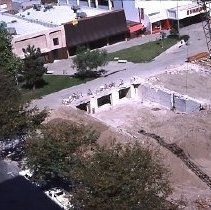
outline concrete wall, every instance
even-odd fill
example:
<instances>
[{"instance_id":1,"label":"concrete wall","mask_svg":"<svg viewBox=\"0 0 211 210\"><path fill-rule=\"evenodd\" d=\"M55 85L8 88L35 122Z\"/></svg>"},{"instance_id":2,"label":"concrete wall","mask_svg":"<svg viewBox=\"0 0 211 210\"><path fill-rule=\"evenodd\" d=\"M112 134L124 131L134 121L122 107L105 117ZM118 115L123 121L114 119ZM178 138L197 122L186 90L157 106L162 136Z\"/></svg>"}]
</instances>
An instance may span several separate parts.
<instances>
[{"instance_id":1,"label":"concrete wall","mask_svg":"<svg viewBox=\"0 0 211 210\"><path fill-rule=\"evenodd\" d=\"M103 104L110 104L113 106L117 105L117 104L121 103L121 98L125 98L138 99L140 100L140 102L148 101L160 104L160 105L169 109L181 112L185 112L188 113L198 111L200 110L202 106L201 102L189 97L187 97L171 91L167 89L160 89L162 88L152 86L148 84L137 84L135 85L131 84L133 85L128 85L128 86L121 90L117 89L103 95L97 97L97 96L90 98L90 102L86 102L87 106L86 112L90 113L95 114ZM82 103L81 106L84 107L85 103ZM121 94L119 92L123 91ZM77 106L80 108L80 105Z\"/></svg>"},{"instance_id":2,"label":"concrete wall","mask_svg":"<svg viewBox=\"0 0 211 210\"><path fill-rule=\"evenodd\" d=\"M187 100L186 103L186 112L188 113L198 111L202 108L200 107L202 107L200 102L195 101L191 100Z\"/></svg>"},{"instance_id":3,"label":"concrete wall","mask_svg":"<svg viewBox=\"0 0 211 210\"><path fill-rule=\"evenodd\" d=\"M184 97L176 93L172 93L171 91L163 89L159 89L154 87L152 87L149 85L143 85L138 87L138 95L142 102L147 101L158 103L163 106L169 109L175 108L173 109L180 112L184 112L191 113L189 112L199 111L201 107L201 103L198 101L189 97Z\"/></svg>"},{"instance_id":4,"label":"concrete wall","mask_svg":"<svg viewBox=\"0 0 211 210\"><path fill-rule=\"evenodd\" d=\"M136 22L140 22L139 16L139 12L138 8L135 7L135 0L123 0L123 8L125 13L126 19L127 20L133 21Z\"/></svg>"},{"instance_id":5,"label":"concrete wall","mask_svg":"<svg viewBox=\"0 0 211 210\"><path fill-rule=\"evenodd\" d=\"M144 101L146 100L149 101L161 104L161 105L170 109L171 107L171 93L169 93L163 90L157 89L153 87L151 87L147 85L143 85L138 88L141 93L138 94L142 97L141 100Z\"/></svg>"},{"instance_id":6,"label":"concrete wall","mask_svg":"<svg viewBox=\"0 0 211 210\"><path fill-rule=\"evenodd\" d=\"M185 112L186 110L186 100L185 99L175 95L174 100L174 106L175 110L181 112Z\"/></svg>"}]
</instances>

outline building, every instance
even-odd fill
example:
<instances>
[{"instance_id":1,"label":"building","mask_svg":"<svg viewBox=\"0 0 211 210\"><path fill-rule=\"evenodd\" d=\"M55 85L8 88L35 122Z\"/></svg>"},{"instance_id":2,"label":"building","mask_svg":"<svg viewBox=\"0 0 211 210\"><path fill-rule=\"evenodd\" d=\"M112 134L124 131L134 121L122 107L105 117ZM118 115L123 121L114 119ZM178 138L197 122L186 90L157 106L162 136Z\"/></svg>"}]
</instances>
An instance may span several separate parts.
<instances>
[{"instance_id":1,"label":"building","mask_svg":"<svg viewBox=\"0 0 211 210\"><path fill-rule=\"evenodd\" d=\"M125 39L128 31L125 16L123 10L113 11L98 9L94 9L87 7L80 9L76 15L70 6L64 5L66 6L54 6L47 9L45 6L34 7L14 15L9 14L4 12L0 13L0 19L5 22L7 28L10 28L10 31L16 31L13 35L12 43L13 47L13 51L18 57L24 58L23 48L25 48L29 45L33 45L37 48L39 47L43 55L47 62L52 62L59 59L66 59L70 55L75 54L76 48L79 46L84 45L88 46L92 49L123 40ZM82 13L86 15L82 18L77 16Z\"/></svg>"},{"instance_id":2,"label":"building","mask_svg":"<svg viewBox=\"0 0 211 210\"><path fill-rule=\"evenodd\" d=\"M89 18L82 19L75 23L68 23L64 25L66 39L67 47L69 54L72 55L74 54L77 47L78 46L84 45L92 49L98 48L103 46L117 42L125 39L128 32L124 11L122 10L117 10L108 13L102 14Z\"/></svg>"},{"instance_id":3,"label":"building","mask_svg":"<svg viewBox=\"0 0 211 210\"><path fill-rule=\"evenodd\" d=\"M104 1L96 0L94 7L91 0L83 1L76 0L75 4L82 5L86 4L90 7L85 6L81 6L74 10L67 0L66 5L59 6L51 4L44 5L36 4L30 9L24 10L15 15L5 13L5 9L0 9L0 19L6 23L8 29L13 35L12 43L14 53L22 58L24 57L22 49L27 47L27 45L33 45L40 48L43 55L47 62L52 62L56 59L64 59L74 54L78 46L85 45L92 49L100 47L123 40L127 37L132 37L138 35L145 30L149 33L155 33L161 30L168 30L176 26L179 20L180 26L189 24L195 21L201 20L201 16L204 11L200 6L190 1L150 1L128 0L120 0L111 2L106 5ZM102 10L100 3L104 4Z\"/></svg>"},{"instance_id":4,"label":"building","mask_svg":"<svg viewBox=\"0 0 211 210\"><path fill-rule=\"evenodd\" d=\"M119 1L114 1L114 8L119 9L123 8L125 12L126 19L137 23L141 23L146 29L150 33L155 33L161 30L168 30L176 25L177 25L178 19L180 23L180 27L189 24L202 20L201 17L204 12L200 6L196 2L188 1L155 1L133 0L124 0Z\"/></svg>"}]
</instances>

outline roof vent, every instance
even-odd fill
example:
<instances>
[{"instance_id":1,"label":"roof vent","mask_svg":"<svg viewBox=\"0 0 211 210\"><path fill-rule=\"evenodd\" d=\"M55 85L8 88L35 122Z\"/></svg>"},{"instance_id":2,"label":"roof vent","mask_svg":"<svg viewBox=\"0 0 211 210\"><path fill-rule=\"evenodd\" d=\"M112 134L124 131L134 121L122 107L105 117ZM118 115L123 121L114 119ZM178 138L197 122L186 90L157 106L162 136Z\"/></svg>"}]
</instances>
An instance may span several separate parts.
<instances>
[{"instance_id":1,"label":"roof vent","mask_svg":"<svg viewBox=\"0 0 211 210\"><path fill-rule=\"evenodd\" d=\"M83 18L87 17L87 14L84 12L80 12L76 14L76 17L79 18Z\"/></svg>"}]
</instances>

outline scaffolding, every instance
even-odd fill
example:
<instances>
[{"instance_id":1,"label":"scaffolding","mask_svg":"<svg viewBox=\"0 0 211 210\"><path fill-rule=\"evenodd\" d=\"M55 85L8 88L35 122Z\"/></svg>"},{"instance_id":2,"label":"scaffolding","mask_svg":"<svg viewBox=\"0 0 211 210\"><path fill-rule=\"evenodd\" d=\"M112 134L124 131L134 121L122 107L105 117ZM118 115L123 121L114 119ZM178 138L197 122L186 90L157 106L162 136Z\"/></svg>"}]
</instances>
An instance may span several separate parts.
<instances>
[{"instance_id":1,"label":"scaffolding","mask_svg":"<svg viewBox=\"0 0 211 210\"><path fill-rule=\"evenodd\" d=\"M203 21L202 23L205 36L207 46L209 54L209 57L211 57L211 28L210 11L210 1L202 0L198 0L197 3L204 9L202 10L204 13Z\"/></svg>"}]
</instances>

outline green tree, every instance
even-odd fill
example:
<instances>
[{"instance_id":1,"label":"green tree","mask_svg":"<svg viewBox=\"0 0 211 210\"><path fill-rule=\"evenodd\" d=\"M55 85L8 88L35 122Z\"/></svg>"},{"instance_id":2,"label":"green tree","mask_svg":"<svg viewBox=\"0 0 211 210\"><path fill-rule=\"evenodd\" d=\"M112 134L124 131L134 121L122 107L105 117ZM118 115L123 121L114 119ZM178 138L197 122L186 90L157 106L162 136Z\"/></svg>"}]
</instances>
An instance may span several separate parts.
<instances>
[{"instance_id":1,"label":"green tree","mask_svg":"<svg viewBox=\"0 0 211 210\"><path fill-rule=\"evenodd\" d=\"M2 68L10 73L17 78L17 75L19 71L20 71L22 67L22 63L21 59L16 57L12 52L11 37L7 32L5 28L2 25L0 28L0 68Z\"/></svg>"},{"instance_id":2,"label":"green tree","mask_svg":"<svg viewBox=\"0 0 211 210\"><path fill-rule=\"evenodd\" d=\"M106 51L104 50L92 50L82 47L78 49L76 55L73 59L73 67L78 71L78 75L81 76L85 76L94 75L93 72L94 69L96 71L98 67L101 67L106 65L108 61L108 55Z\"/></svg>"},{"instance_id":3,"label":"green tree","mask_svg":"<svg viewBox=\"0 0 211 210\"><path fill-rule=\"evenodd\" d=\"M6 71L0 68L0 102L1 100L0 107L0 141L11 138L23 135L31 131L38 126L43 122L47 114L45 110L40 113L37 108L30 109L27 104L23 104L21 98L21 94L18 89L16 82L13 76Z\"/></svg>"},{"instance_id":4,"label":"green tree","mask_svg":"<svg viewBox=\"0 0 211 210\"><path fill-rule=\"evenodd\" d=\"M91 129L81 125L77 125L69 121L61 121L57 119L57 120L50 122L43 127L40 132L33 135L27 140L26 149L27 165L34 173L33 179L37 182L44 185L52 182L56 180L66 180L69 175L75 164L77 164L78 158L77 158L80 153L95 142L97 137L96 133Z\"/></svg>"},{"instance_id":5,"label":"green tree","mask_svg":"<svg viewBox=\"0 0 211 210\"><path fill-rule=\"evenodd\" d=\"M39 84L43 82L43 75L47 72L47 68L44 67L44 58L43 58L41 53L40 48L36 48L33 46L28 45L26 49L23 49L23 50L25 57L23 62L23 66L22 73L25 80L26 84L27 87L35 89Z\"/></svg>"},{"instance_id":6,"label":"green tree","mask_svg":"<svg viewBox=\"0 0 211 210\"><path fill-rule=\"evenodd\" d=\"M118 145L110 149L100 148L92 154L86 156L81 158L81 162L77 166L74 171L74 178L79 184L76 188L71 202L76 209L81 209L122 210L136 209L145 210L155 210L157 209L162 210L167 209L171 206L166 200L167 196L171 193L171 190L168 179L168 172L159 159L153 152L148 149L144 149L138 144L133 145L128 145L125 147Z\"/></svg>"}]
</instances>

